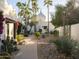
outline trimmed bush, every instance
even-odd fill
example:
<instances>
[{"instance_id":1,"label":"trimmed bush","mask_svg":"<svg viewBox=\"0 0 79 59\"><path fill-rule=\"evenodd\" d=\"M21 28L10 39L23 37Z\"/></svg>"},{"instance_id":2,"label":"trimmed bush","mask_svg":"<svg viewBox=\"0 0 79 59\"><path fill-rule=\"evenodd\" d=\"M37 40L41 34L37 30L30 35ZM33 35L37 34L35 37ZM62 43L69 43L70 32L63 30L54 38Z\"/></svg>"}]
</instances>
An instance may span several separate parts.
<instances>
[{"instance_id":1,"label":"trimmed bush","mask_svg":"<svg viewBox=\"0 0 79 59\"><path fill-rule=\"evenodd\" d=\"M39 33L41 32L35 32L35 35L37 39L39 38L41 34Z\"/></svg>"},{"instance_id":2,"label":"trimmed bush","mask_svg":"<svg viewBox=\"0 0 79 59\"><path fill-rule=\"evenodd\" d=\"M16 36L17 42L19 42L24 39L24 36L21 34L20 34Z\"/></svg>"}]
</instances>

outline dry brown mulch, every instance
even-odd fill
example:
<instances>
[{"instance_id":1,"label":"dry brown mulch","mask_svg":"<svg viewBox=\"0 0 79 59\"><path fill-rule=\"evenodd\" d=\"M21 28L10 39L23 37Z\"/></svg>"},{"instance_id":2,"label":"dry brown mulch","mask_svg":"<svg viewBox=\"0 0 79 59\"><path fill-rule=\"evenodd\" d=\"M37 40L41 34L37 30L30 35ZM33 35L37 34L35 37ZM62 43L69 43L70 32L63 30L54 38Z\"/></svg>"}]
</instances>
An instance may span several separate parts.
<instances>
[{"instance_id":1,"label":"dry brown mulch","mask_svg":"<svg viewBox=\"0 0 79 59\"><path fill-rule=\"evenodd\" d=\"M63 54L59 54L57 51L55 46L53 45L55 44L38 44L37 46L38 58L39 59L73 59L69 57L65 57Z\"/></svg>"},{"instance_id":2,"label":"dry brown mulch","mask_svg":"<svg viewBox=\"0 0 79 59\"><path fill-rule=\"evenodd\" d=\"M39 37L41 38L37 41L41 42L45 42L49 43L50 40L54 41L55 40L59 38L59 37L52 35L47 36L49 35L45 35L45 38Z\"/></svg>"},{"instance_id":3,"label":"dry brown mulch","mask_svg":"<svg viewBox=\"0 0 79 59\"><path fill-rule=\"evenodd\" d=\"M57 59L57 52L55 46L51 44L38 44L37 47L38 55L38 59Z\"/></svg>"}]
</instances>

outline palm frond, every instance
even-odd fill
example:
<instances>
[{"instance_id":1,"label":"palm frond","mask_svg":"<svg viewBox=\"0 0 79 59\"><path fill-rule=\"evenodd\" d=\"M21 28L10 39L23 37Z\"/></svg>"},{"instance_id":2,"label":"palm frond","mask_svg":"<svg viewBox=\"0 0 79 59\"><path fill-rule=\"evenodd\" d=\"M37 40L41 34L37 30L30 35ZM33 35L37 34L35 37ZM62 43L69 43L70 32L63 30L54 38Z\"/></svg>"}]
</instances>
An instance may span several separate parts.
<instances>
[{"instance_id":1,"label":"palm frond","mask_svg":"<svg viewBox=\"0 0 79 59\"><path fill-rule=\"evenodd\" d=\"M52 5L52 0L44 0L44 2L45 4L43 5Z\"/></svg>"}]
</instances>

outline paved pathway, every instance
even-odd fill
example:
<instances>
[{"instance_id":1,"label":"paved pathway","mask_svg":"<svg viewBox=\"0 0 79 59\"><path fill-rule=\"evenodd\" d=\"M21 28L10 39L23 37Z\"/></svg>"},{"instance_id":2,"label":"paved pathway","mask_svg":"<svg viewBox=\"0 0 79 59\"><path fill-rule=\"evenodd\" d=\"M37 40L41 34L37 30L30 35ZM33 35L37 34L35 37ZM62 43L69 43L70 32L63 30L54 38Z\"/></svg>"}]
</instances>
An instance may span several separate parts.
<instances>
[{"instance_id":1,"label":"paved pathway","mask_svg":"<svg viewBox=\"0 0 79 59\"><path fill-rule=\"evenodd\" d=\"M19 53L15 55L14 59L38 59L37 52L37 43L36 43L30 39L28 37L25 41L25 45L23 45L19 46L20 50L20 52Z\"/></svg>"}]
</instances>

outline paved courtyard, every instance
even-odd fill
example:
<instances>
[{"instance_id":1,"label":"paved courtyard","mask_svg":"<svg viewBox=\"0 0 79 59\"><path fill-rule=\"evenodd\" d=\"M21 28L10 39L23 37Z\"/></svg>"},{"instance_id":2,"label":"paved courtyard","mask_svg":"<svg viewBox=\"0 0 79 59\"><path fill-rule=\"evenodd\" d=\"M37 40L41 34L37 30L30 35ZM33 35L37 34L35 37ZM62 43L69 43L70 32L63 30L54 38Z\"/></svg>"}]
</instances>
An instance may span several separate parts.
<instances>
[{"instance_id":1,"label":"paved courtyard","mask_svg":"<svg viewBox=\"0 0 79 59\"><path fill-rule=\"evenodd\" d=\"M31 40L32 39L27 38L26 40L25 38L25 44L18 47L20 48L19 54L18 52L16 55L15 54L13 59L38 59L37 52L37 43L36 42Z\"/></svg>"}]
</instances>

